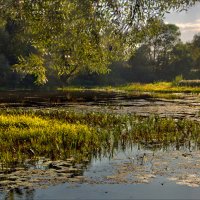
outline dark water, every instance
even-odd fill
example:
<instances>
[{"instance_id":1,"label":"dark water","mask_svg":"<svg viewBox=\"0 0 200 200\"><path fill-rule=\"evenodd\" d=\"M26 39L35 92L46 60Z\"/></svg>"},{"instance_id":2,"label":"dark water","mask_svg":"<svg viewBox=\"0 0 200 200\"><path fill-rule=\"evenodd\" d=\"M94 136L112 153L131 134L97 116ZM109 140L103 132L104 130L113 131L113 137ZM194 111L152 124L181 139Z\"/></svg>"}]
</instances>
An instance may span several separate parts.
<instances>
[{"instance_id":1,"label":"dark water","mask_svg":"<svg viewBox=\"0 0 200 200\"><path fill-rule=\"evenodd\" d=\"M155 98L153 93L139 93L135 92L129 93L124 93L85 90L83 91L18 91L0 92L0 108L11 108L15 107L19 108L28 108L49 109L47 108L64 109L62 108L87 111L97 111L123 113L134 113L145 116L153 114L158 114L163 117L170 116L178 118L191 118L194 120L199 120L200 112L200 94L170 94L176 96L171 99Z\"/></svg>"},{"instance_id":2,"label":"dark water","mask_svg":"<svg viewBox=\"0 0 200 200\"><path fill-rule=\"evenodd\" d=\"M76 105L95 106L104 106L108 105L113 106L121 105L126 106L131 106L133 101L142 100L153 101L153 100L150 94L139 94L135 93L131 94L114 92L99 91L85 90L80 91L10 91L0 92L0 106L11 107L68 107L72 107Z\"/></svg>"}]
</instances>

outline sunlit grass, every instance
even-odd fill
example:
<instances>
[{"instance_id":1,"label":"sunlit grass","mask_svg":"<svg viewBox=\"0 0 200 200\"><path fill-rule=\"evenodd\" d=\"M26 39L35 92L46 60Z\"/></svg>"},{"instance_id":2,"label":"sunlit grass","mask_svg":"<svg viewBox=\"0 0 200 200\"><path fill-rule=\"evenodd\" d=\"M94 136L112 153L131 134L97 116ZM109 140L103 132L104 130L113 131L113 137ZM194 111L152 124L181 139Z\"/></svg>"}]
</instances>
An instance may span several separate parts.
<instances>
[{"instance_id":1,"label":"sunlit grass","mask_svg":"<svg viewBox=\"0 0 200 200\"><path fill-rule=\"evenodd\" d=\"M95 86L87 87L71 86L65 86L67 87L57 88L57 90L66 91L90 91L105 92L116 92L118 90L118 92L122 92L122 91L117 89L116 87L108 86Z\"/></svg>"},{"instance_id":2,"label":"sunlit grass","mask_svg":"<svg viewBox=\"0 0 200 200\"><path fill-rule=\"evenodd\" d=\"M128 91L132 91L147 92L155 92L164 93L162 92L169 93L173 93L171 92L177 93L181 92L185 93L190 92L199 93L200 91L200 87L182 86L174 86L172 82L159 82L155 83L144 84L138 83L133 83L128 85L117 87L117 89Z\"/></svg>"},{"instance_id":3,"label":"sunlit grass","mask_svg":"<svg viewBox=\"0 0 200 200\"><path fill-rule=\"evenodd\" d=\"M78 87L70 86L61 88L57 88L60 90L69 91L81 91L85 90L94 91L116 92L128 92L132 91L137 92L145 92L164 93L200 93L200 90L199 81L198 84L193 84L193 86L189 81L189 84L186 80L183 85L181 81L180 84L174 84L174 82L158 82L145 84L139 83L133 83L125 85L119 86L104 86L85 88L87 87ZM194 82L196 83L198 81Z\"/></svg>"},{"instance_id":4,"label":"sunlit grass","mask_svg":"<svg viewBox=\"0 0 200 200\"><path fill-rule=\"evenodd\" d=\"M184 95L175 93L170 93L156 92L152 92L154 93L150 93L149 96L150 98L161 99L170 99L168 100L175 99L180 99L184 98Z\"/></svg>"},{"instance_id":5,"label":"sunlit grass","mask_svg":"<svg viewBox=\"0 0 200 200\"><path fill-rule=\"evenodd\" d=\"M59 158L63 156L63 155L67 156L67 151L75 150L86 153L94 147L98 144L97 136L90 126L89 128L87 125L79 124L65 123L55 119L45 119L38 116L29 115L25 114L14 114L16 115L8 114L0 114L0 144L1 148L0 161L5 162L16 160L21 161L28 157L39 156L44 156L52 158Z\"/></svg>"},{"instance_id":6,"label":"sunlit grass","mask_svg":"<svg viewBox=\"0 0 200 200\"><path fill-rule=\"evenodd\" d=\"M15 161L19 162L32 157L42 156L54 159L64 159L68 157L77 155L85 157L89 157L100 154L112 151L119 146L128 144L137 143L145 146L154 145L164 146L175 145L180 145L190 141L200 145L200 123L188 120L175 120L171 118L161 118L157 116L143 117L132 115L123 115L108 113L97 113L93 112L85 113L61 110L3 110L0 115L0 162L6 163Z\"/></svg>"}]
</instances>

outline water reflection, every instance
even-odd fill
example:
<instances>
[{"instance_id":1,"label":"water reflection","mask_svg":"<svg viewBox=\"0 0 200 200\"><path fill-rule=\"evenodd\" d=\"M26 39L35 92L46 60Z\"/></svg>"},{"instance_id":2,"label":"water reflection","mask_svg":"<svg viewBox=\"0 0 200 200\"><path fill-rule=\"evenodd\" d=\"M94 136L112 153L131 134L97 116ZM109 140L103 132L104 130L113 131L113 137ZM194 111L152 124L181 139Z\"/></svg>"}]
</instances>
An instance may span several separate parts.
<instances>
[{"instance_id":1,"label":"water reflection","mask_svg":"<svg viewBox=\"0 0 200 200\"><path fill-rule=\"evenodd\" d=\"M157 183L160 176L165 177L165 181L170 183L170 179L180 184L197 187L200 183L200 146L194 142L190 141L183 143L175 143L168 145L147 145L143 143L120 142L108 151L108 149L102 150L102 152L97 155L93 155L93 158L87 163L87 167L84 167L77 175L84 175L84 179L76 179L76 176L56 182L53 184L58 184L64 181L79 184L79 183L92 185L101 184L135 184L141 183L139 184L147 183L152 184L156 181ZM0 192L0 199L10 200L27 199L33 200L37 198L38 189L32 189L40 185L43 186L41 181L34 186L32 187L14 187L6 192ZM64 170L60 166L67 163L58 164L62 161L54 162L53 170ZM40 170L40 169L48 171L49 168L43 168L41 161L35 163L36 168L34 170ZM43 170L43 175L55 180L55 176L49 177L51 174L45 174ZM28 171L24 171L27 174L31 172L29 170L33 170L33 163ZM47 194L49 190L43 190L43 194ZM70 187L66 187L65 190L70 190ZM48 179L50 185L53 183ZM66 173L64 171L60 174ZM160 184L165 182L163 180ZM33 172L38 176L35 171ZM44 180L44 176L42 180Z\"/></svg>"},{"instance_id":2,"label":"water reflection","mask_svg":"<svg viewBox=\"0 0 200 200\"><path fill-rule=\"evenodd\" d=\"M35 198L35 190L33 189L24 189L16 188L14 189L13 189L9 191L5 194L4 192L4 194L0 194L0 198L3 200L3 199L6 200L17 200L21 199L28 200L34 200Z\"/></svg>"},{"instance_id":3,"label":"water reflection","mask_svg":"<svg viewBox=\"0 0 200 200\"><path fill-rule=\"evenodd\" d=\"M11 107L17 108L20 107L47 108L72 108L76 110L93 111L99 111L108 112L112 111L119 113L136 113L145 116L153 114L158 114L163 117L168 116L172 116L178 118L182 118L189 117L193 119L197 120L199 115L199 104L200 106L199 96L194 94L178 94L176 99L175 94L168 94L173 96L173 98L165 99L165 96L159 99L159 94L149 93L140 93L136 92L128 93L123 93L100 91L82 90L84 91L18 91L4 92L0 91L0 108Z\"/></svg>"}]
</instances>

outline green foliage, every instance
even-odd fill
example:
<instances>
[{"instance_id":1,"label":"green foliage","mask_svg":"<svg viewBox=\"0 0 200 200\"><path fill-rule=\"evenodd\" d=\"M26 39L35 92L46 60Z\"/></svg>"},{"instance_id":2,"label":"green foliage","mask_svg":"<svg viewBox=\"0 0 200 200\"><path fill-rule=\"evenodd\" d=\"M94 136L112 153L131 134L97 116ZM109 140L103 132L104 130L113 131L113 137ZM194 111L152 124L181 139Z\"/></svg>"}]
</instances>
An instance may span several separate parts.
<instances>
[{"instance_id":1,"label":"green foliage","mask_svg":"<svg viewBox=\"0 0 200 200\"><path fill-rule=\"evenodd\" d=\"M159 70L168 65L171 59L171 55L169 54L172 52L173 48L176 44L180 43L180 36L181 34L179 29L176 25L172 24L165 24L163 21L159 20L155 20L154 25L158 29L157 33L154 32L147 40L144 44L145 45L149 48L148 54L147 54L149 62L153 64L155 69L155 70Z\"/></svg>"},{"instance_id":2,"label":"green foliage","mask_svg":"<svg viewBox=\"0 0 200 200\"><path fill-rule=\"evenodd\" d=\"M19 57L19 63L13 66L16 70L18 72L26 74L27 73L33 75L36 79L35 83L38 84L45 84L47 80L45 74L46 70L44 66L44 59L39 56L35 54L30 54L28 58L26 59L22 58L24 57Z\"/></svg>"},{"instance_id":3,"label":"green foliage","mask_svg":"<svg viewBox=\"0 0 200 200\"><path fill-rule=\"evenodd\" d=\"M173 86L178 86L183 79L183 76L182 75L178 75L178 77L177 75L172 83Z\"/></svg>"},{"instance_id":4,"label":"green foliage","mask_svg":"<svg viewBox=\"0 0 200 200\"><path fill-rule=\"evenodd\" d=\"M31 49L29 43L26 41L21 40L21 39L18 35L20 31L21 27L20 26L22 25L15 23L15 22L8 19L6 21L1 18L0 19L0 74L1 78L0 82L0 86L6 88L14 88L18 86L20 82L23 77L21 74L15 74L17 73L13 71L12 65L16 64L19 56L26 56L31 53Z\"/></svg>"},{"instance_id":5,"label":"green foliage","mask_svg":"<svg viewBox=\"0 0 200 200\"><path fill-rule=\"evenodd\" d=\"M193 70L195 73L196 71L197 77L198 79L200 75L200 43L199 45L200 41L200 34L196 34L193 39L192 43L191 44L190 51L191 49L191 55L194 63Z\"/></svg>"},{"instance_id":6,"label":"green foliage","mask_svg":"<svg viewBox=\"0 0 200 200\"><path fill-rule=\"evenodd\" d=\"M16 36L30 44L35 50L38 56L33 57L30 53L31 58L23 55L23 59L27 59L27 63L38 63L38 58L42 59L43 67L47 70L41 70L41 65L37 68L35 68L34 75L37 78L36 83L44 83L48 74L48 69L52 70L60 77L64 79L68 79L85 70L94 73L106 73L109 71L108 66L113 60L125 60L129 58L137 44L141 42L146 36L154 34L158 31L159 27L155 23L154 19L158 17L162 17L164 13L172 9L180 10L185 8L194 4L198 0L182 0L176 1L172 0L168 1L161 0L151 1L147 0L141 1L126 0L124 1L102 0L98 1L86 0L87 1L74 0L70 1L66 0L50 0L46 1L36 0L22 0L18 1L12 0L1 0L0 5L0 17L7 23L9 21L19 25L20 29ZM33 74L32 71L21 57L17 66L19 71L25 72L28 74ZM36 61L32 61L35 57Z\"/></svg>"},{"instance_id":7,"label":"green foliage","mask_svg":"<svg viewBox=\"0 0 200 200\"><path fill-rule=\"evenodd\" d=\"M146 83L158 81L159 82L167 81L168 82L174 82L175 77L182 74L185 79L199 79L200 75L200 50L197 45L195 41L198 41L198 35L193 37L195 38L192 42L188 43L182 43L180 40L180 33L179 28L173 25L169 24L165 24L161 21L157 21L157 24L160 24L162 28L155 34L148 38L136 51L128 62L129 67L125 67L123 62L114 63L110 66L112 70L110 74L104 77L98 81L97 76L94 82L100 83L107 84L115 86L116 85L127 84L133 82L139 82Z\"/></svg>"}]
</instances>

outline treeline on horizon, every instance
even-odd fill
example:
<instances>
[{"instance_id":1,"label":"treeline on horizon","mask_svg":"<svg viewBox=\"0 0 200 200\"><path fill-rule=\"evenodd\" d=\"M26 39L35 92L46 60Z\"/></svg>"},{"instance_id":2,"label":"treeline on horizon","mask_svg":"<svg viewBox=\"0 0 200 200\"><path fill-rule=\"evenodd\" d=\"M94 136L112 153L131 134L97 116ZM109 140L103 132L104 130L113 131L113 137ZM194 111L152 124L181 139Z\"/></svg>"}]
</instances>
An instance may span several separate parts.
<instances>
[{"instance_id":1,"label":"treeline on horizon","mask_svg":"<svg viewBox=\"0 0 200 200\"><path fill-rule=\"evenodd\" d=\"M72 82L74 84L84 84L89 86L94 84L99 85L117 85L126 84L134 82L147 83L162 81L174 81L177 77L182 78L188 80L195 80L200 79L200 33L194 35L192 41L184 43L180 38L181 34L179 29L180 28L173 24L163 24L163 26L158 34L140 44L136 51L130 59L126 62L117 62L113 63L110 67L110 73L105 75L100 75L84 73L75 78Z\"/></svg>"},{"instance_id":2,"label":"treeline on horizon","mask_svg":"<svg viewBox=\"0 0 200 200\"><path fill-rule=\"evenodd\" d=\"M33 47L24 41L15 36L19 33L21 27L9 20L5 25L0 25L0 88L4 89L13 88L11 89L20 88L28 88L51 87L49 88L71 85L83 86L106 85L116 85L125 84L133 82L138 82L145 83L159 81L173 81L177 75L182 75L184 79L199 79L200 75L200 34L196 34L191 42L183 43L180 38L181 33L178 27L172 24L165 24L163 21L159 31L154 35L148 38L137 46L136 51L128 61L124 62L113 62L110 67L110 73L102 75L103 74L92 73L85 71L81 71L77 76L70 79L67 82L52 73L49 77L48 83L44 86L38 86L34 84L35 78L33 75L27 75L18 73L14 71L12 66L18 63L18 58L22 55L26 55L35 51Z\"/></svg>"}]
</instances>

